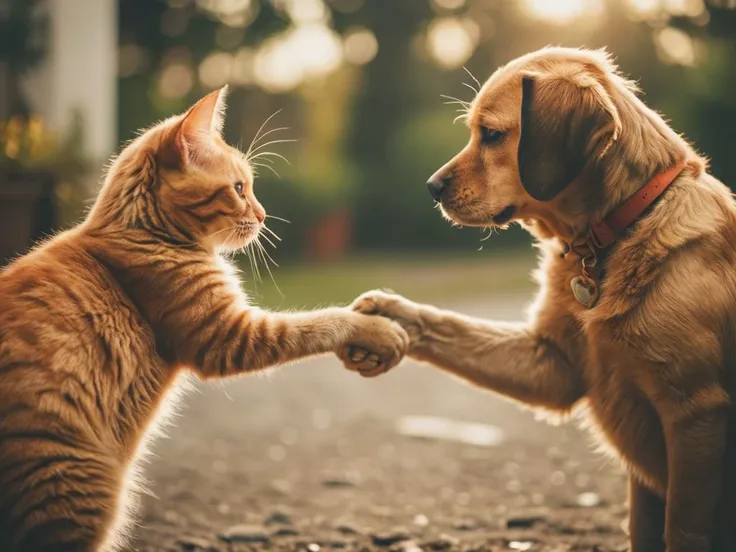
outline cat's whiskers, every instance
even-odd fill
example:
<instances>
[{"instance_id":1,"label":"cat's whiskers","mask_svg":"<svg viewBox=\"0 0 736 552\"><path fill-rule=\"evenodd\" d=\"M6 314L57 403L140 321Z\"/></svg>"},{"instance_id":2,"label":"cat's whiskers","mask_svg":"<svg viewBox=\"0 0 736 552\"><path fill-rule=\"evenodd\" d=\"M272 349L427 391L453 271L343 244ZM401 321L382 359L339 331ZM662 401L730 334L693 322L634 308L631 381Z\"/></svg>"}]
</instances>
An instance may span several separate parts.
<instances>
[{"instance_id":1,"label":"cat's whiskers","mask_svg":"<svg viewBox=\"0 0 736 552\"><path fill-rule=\"evenodd\" d=\"M250 144L248 149L245 154L246 160L251 152L254 145L260 138L261 133L267 124L277 115L281 112L281 110L277 110L264 121L259 128Z\"/></svg>"},{"instance_id":2,"label":"cat's whiskers","mask_svg":"<svg viewBox=\"0 0 736 552\"><path fill-rule=\"evenodd\" d=\"M260 237L261 237L265 240L275 249L277 246L269 237L264 234L261 234Z\"/></svg>"},{"instance_id":3,"label":"cat's whiskers","mask_svg":"<svg viewBox=\"0 0 736 552\"><path fill-rule=\"evenodd\" d=\"M276 216L268 214L267 213L266 218L270 218L276 220L289 224L292 222L287 219Z\"/></svg>"},{"instance_id":4,"label":"cat's whiskers","mask_svg":"<svg viewBox=\"0 0 736 552\"><path fill-rule=\"evenodd\" d=\"M280 242L283 240L273 231L273 230L269 228L264 224L262 225L262 229L270 233L273 238Z\"/></svg>"},{"instance_id":5,"label":"cat's whiskers","mask_svg":"<svg viewBox=\"0 0 736 552\"><path fill-rule=\"evenodd\" d=\"M264 151L252 156L250 160L252 161L258 159L262 159L265 161L273 161L268 157L275 157L284 161L289 165L291 165L287 158L280 154L276 152L268 151Z\"/></svg>"},{"instance_id":6,"label":"cat's whiskers","mask_svg":"<svg viewBox=\"0 0 736 552\"><path fill-rule=\"evenodd\" d=\"M246 156L251 152L254 147L258 146L259 142L261 142L265 137L269 135L277 132L289 130L289 127L280 127L278 128L272 129L265 132L254 140L251 144L247 153L246 152Z\"/></svg>"},{"instance_id":7,"label":"cat's whiskers","mask_svg":"<svg viewBox=\"0 0 736 552\"><path fill-rule=\"evenodd\" d=\"M273 166L269 164L261 163L254 163L250 162L253 167L263 167L268 169L272 172L273 172L276 177L280 179L281 178L279 174Z\"/></svg>"},{"instance_id":8,"label":"cat's whiskers","mask_svg":"<svg viewBox=\"0 0 736 552\"><path fill-rule=\"evenodd\" d=\"M298 141L295 139L280 139L278 140L273 140L263 143L249 151L246 155L246 159L249 161L256 158L255 154L263 149L272 145L284 143L292 143Z\"/></svg>"},{"instance_id":9,"label":"cat's whiskers","mask_svg":"<svg viewBox=\"0 0 736 552\"><path fill-rule=\"evenodd\" d=\"M283 297L284 295L277 283L268 263L269 260L272 263L277 267L279 266L266 250L264 246L260 242L260 237L263 235L259 233L253 243L255 244L258 249L257 250L262 260L265 267L268 272L273 283L279 294Z\"/></svg>"}]
</instances>

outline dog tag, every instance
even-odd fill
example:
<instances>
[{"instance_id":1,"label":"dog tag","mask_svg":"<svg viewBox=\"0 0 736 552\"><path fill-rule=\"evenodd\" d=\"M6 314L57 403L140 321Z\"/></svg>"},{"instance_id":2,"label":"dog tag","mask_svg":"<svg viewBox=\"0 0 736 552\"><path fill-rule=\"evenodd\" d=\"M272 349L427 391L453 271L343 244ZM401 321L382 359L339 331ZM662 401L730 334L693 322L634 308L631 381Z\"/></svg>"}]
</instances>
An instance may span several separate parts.
<instances>
[{"instance_id":1,"label":"dog tag","mask_svg":"<svg viewBox=\"0 0 736 552\"><path fill-rule=\"evenodd\" d=\"M588 309L592 308L596 303L599 297L599 291L597 283L592 279L585 276L577 276L571 280L571 287L576 300Z\"/></svg>"}]
</instances>

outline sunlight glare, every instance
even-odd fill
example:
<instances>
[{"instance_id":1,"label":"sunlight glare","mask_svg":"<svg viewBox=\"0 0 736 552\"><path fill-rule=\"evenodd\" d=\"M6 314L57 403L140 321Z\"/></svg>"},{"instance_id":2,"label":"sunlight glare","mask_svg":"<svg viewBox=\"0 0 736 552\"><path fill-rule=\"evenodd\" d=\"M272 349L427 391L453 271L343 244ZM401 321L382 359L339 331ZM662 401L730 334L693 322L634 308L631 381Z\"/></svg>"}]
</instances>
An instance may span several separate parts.
<instances>
[{"instance_id":1,"label":"sunlight glare","mask_svg":"<svg viewBox=\"0 0 736 552\"><path fill-rule=\"evenodd\" d=\"M263 88L273 92L286 92L292 90L308 79L326 75L337 69L342 62L343 50L342 43L338 35L331 29L321 24L314 24L295 27L267 41L261 47L255 56L253 68L255 81Z\"/></svg>"},{"instance_id":2,"label":"sunlight glare","mask_svg":"<svg viewBox=\"0 0 736 552\"><path fill-rule=\"evenodd\" d=\"M599 15L603 12L604 8L603 0L522 0L522 7L526 15L532 18L546 21L556 25L565 25L582 18L591 18Z\"/></svg>"},{"instance_id":3,"label":"sunlight glare","mask_svg":"<svg viewBox=\"0 0 736 552\"><path fill-rule=\"evenodd\" d=\"M683 16L695 18L701 15L705 10L705 6L703 0L664 0L664 4L667 11L671 14L677 16Z\"/></svg>"},{"instance_id":4,"label":"sunlight glare","mask_svg":"<svg viewBox=\"0 0 736 552\"><path fill-rule=\"evenodd\" d=\"M451 10L456 10L463 7L467 0L432 0L432 4L438 9Z\"/></svg>"},{"instance_id":5,"label":"sunlight glare","mask_svg":"<svg viewBox=\"0 0 736 552\"><path fill-rule=\"evenodd\" d=\"M299 25L320 23L328 21L329 17L329 12L323 0L279 0L274 3L277 8L285 11L291 20L295 25Z\"/></svg>"},{"instance_id":6,"label":"sunlight glare","mask_svg":"<svg viewBox=\"0 0 736 552\"><path fill-rule=\"evenodd\" d=\"M634 21L642 21L647 20L659 15L662 10L662 0L626 0L624 3L624 7L628 18Z\"/></svg>"}]
</instances>

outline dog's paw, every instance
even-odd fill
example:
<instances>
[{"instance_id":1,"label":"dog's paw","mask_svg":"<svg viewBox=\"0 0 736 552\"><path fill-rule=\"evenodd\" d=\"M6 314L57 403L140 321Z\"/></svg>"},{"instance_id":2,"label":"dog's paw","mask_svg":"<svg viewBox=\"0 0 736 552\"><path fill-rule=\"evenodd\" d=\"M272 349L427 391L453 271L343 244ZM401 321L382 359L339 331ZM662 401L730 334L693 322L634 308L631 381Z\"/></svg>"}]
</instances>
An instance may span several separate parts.
<instances>
[{"instance_id":1,"label":"dog's paw","mask_svg":"<svg viewBox=\"0 0 736 552\"><path fill-rule=\"evenodd\" d=\"M414 334L421 327L421 322L418 309L416 304L395 293L379 290L372 290L361 295L352 303L351 308L355 311L364 314L381 316L392 319L397 322L407 331Z\"/></svg>"}]
</instances>

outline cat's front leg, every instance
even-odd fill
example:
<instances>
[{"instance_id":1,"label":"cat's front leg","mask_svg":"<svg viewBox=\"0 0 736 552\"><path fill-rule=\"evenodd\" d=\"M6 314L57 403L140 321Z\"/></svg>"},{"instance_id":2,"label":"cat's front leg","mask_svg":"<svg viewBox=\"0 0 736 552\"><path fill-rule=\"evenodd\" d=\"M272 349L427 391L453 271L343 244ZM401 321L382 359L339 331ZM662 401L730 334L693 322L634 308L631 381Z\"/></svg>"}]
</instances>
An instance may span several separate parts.
<instances>
[{"instance_id":1,"label":"cat's front leg","mask_svg":"<svg viewBox=\"0 0 736 552\"><path fill-rule=\"evenodd\" d=\"M554 411L569 412L586 392L582 370L584 359L575 319L569 316L556 314L525 323L512 323L479 319L413 302L398 295L379 291L362 294L352 305L355 310L362 313L387 317L399 323L407 332L410 339L408 356L427 362L473 383L532 406L541 406ZM352 362L361 361L367 356L364 351L353 351L345 363L350 370Z\"/></svg>"},{"instance_id":2,"label":"cat's front leg","mask_svg":"<svg viewBox=\"0 0 736 552\"><path fill-rule=\"evenodd\" d=\"M364 315L345 308L332 308L309 312L293 313L268 312L254 307L239 311L210 324L206 324L183 345L188 362L205 378L225 377L239 373L255 371L325 353L342 351L349 347L356 347L369 351L369 355L354 367L363 375L369 377L381 374L396 365L407 351L409 338L400 325L386 318Z\"/></svg>"}]
</instances>

